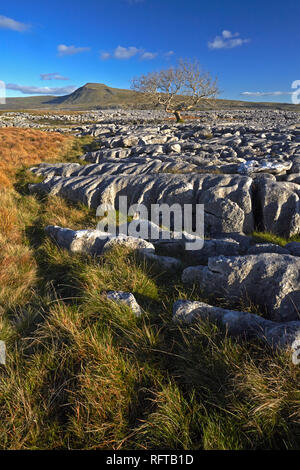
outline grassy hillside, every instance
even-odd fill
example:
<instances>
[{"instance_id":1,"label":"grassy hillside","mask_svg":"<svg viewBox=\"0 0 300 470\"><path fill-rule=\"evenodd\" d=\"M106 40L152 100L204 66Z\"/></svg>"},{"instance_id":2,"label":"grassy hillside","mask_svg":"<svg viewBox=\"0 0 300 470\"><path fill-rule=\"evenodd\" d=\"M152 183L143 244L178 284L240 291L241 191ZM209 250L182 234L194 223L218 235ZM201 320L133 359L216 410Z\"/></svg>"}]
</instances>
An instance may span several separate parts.
<instances>
[{"instance_id":1,"label":"grassy hillside","mask_svg":"<svg viewBox=\"0 0 300 470\"><path fill-rule=\"evenodd\" d=\"M6 98L6 105L0 105L0 112L3 110L20 110L35 109L39 109L44 107L46 109L48 105L45 104L49 101L55 97L49 96L33 96L29 97Z\"/></svg>"},{"instance_id":2,"label":"grassy hillside","mask_svg":"<svg viewBox=\"0 0 300 470\"><path fill-rule=\"evenodd\" d=\"M104 84L96 83L89 83L79 88L69 95L58 97L44 96L8 98L6 105L0 105L0 110L15 110L44 109L57 110L61 109L70 110L84 110L101 108L118 107L132 108L145 107L141 94L135 92L131 90L112 88ZM218 99L212 107L219 109L246 108L266 108L287 110L300 111L300 105L295 105L286 103L258 103L243 101Z\"/></svg>"},{"instance_id":3,"label":"grassy hillside","mask_svg":"<svg viewBox=\"0 0 300 470\"><path fill-rule=\"evenodd\" d=\"M127 105L131 103L134 104L139 102L139 97L137 93L130 90L111 88L103 84L89 83L76 90L71 94L66 96L56 98L50 101L52 105L54 105L70 107L75 106L89 107L115 105Z\"/></svg>"}]
</instances>

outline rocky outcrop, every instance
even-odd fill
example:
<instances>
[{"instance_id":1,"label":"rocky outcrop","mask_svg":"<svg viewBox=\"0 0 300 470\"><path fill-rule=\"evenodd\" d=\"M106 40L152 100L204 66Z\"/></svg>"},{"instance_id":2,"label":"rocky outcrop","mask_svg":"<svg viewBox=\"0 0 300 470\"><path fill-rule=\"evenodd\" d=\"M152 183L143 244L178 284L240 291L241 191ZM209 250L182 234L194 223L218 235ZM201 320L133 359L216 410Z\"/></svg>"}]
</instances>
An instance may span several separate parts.
<instances>
[{"instance_id":1,"label":"rocky outcrop","mask_svg":"<svg viewBox=\"0 0 300 470\"><path fill-rule=\"evenodd\" d=\"M262 160L249 160L241 164L238 168L238 173L246 175L251 175L254 173L268 173L276 175L286 174L286 172L292 168L292 162L278 162L275 160L270 161L261 159Z\"/></svg>"},{"instance_id":2,"label":"rocky outcrop","mask_svg":"<svg viewBox=\"0 0 300 470\"><path fill-rule=\"evenodd\" d=\"M162 174L158 175L142 175L128 176L124 175L100 177L101 176L61 177L55 176L47 178L41 183L30 185L30 191L47 193L64 197L70 200L83 203L96 209L100 204L109 204L118 209L118 200L120 196L127 196L128 206L137 203L144 204L150 213L151 205L165 203L171 205L177 203L183 208L184 204L204 204L205 218L204 222L207 234L223 232L250 232L254 229L250 191L252 181L249 177L226 175L181 175Z\"/></svg>"},{"instance_id":3,"label":"rocky outcrop","mask_svg":"<svg viewBox=\"0 0 300 470\"><path fill-rule=\"evenodd\" d=\"M264 254L232 257L221 256L208 259L208 266L187 267L183 272L182 279L184 283L197 283L206 296L213 295L227 300L234 304L239 304L241 300L260 306L261 310L272 320L282 322L300 319L299 307L300 303L300 259L293 256L268 253Z\"/></svg>"},{"instance_id":4,"label":"rocky outcrop","mask_svg":"<svg viewBox=\"0 0 300 470\"><path fill-rule=\"evenodd\" d=\"M118 245L126 246L131 249L136 250L146 250L151 253L155 251L154 247L151 243L141 239L128 236L122 234L115 236L106 232L102 232L98 230L72 230L68 228L64 228L57 226L47 226L45 230L47 234L54 240L55 240L60 247L65 248L75 253L83 253L91 255L100 255L104 252L109 250Z\"/></svg>"},{"instance_id":5,"label":"rocky outcrop","mask_svg":"<svg viewBox=\"0 0 300 470\"><path fill-rule=\"evenodd\" d=\"M221 232L239 232L250 233L253 229L269 231L282 236L289 237L300 232L299 207L300 175L300 121L298 113L260 109L260 110L219 111L207 112L194 111L202 121L194 120L179 124L163 121L166 116L162 111L113 110L86 112L74 117L74 121L81 121L83 125L74 129L78 135L90 134L96 137L96 150L88 152L80 158L91 165L80 165L72 163L62 164L43 164L33 169L34 173L45 176L45 182L30 189L58 195L95 207L103 201L116 205L118 195L123 194L129 197L130 203L143 202L149 205L158 202L198 203L205 204L205 220L206 234L216 236ZM21 113L4 117L20 120ZM85 124L89 119L96 122L89 125ZM29 119L36 120L34 116L27 115ZM72 115L65 119L72 120Z\"/></svg>"},{"instance_id":6,"label":"rocky outcrop","mask_svg":"<svg viewBox=\"0 0 300 470\"><path fill-rule=\"evenodd\" d=\"M174 165L169 163L153 162L141 165L128 163L79 166L75 164L57 165L46 165L32 170L37 174L45 175L45 180L41 183L30 185L30 191L46 193L63 197L75 202L82 202L90 207L97 208L99 204L110 204L118 208L118 196L127 196L129 205L137 203L145 204L149 211L152 204L167 203L171 205L178 202L183 208L183 204L204 204L205 218L205 230L207 235L215 235L222 232L228 233L235 232L251 233L255 227L286 237L290 237L299 233L300 229L300 186L291 182L281 182L273 181L265 177L254 181L250 178L236 175L182 174L166 174L170 170L175 169ZM182 170L182 164L176 167L178 171ZM164 174L156 174L161 170Z\"/></svg>"},{"instance_id":7,"label":"rocky outcrop","mask_svg":"<svg viewBox=\"0 0 300 470\"><path fill-rule=\"evenodd\" d=\"M38 167L31 168L32 172L37 175L47 177L58 176L70 178L70 177L93 176L126 174L133 175L159 173L191 173L196 172L198 166L181 162L171 161L163 162L158 160L143 162L129 160L124 162L108 162L100 164L84 165L80 165L76 163L54 164L43 163Z\"/></svg>"},{"instance_id":8,"label":"rocky outcrop","mask_svg":"<svg viewBox=\"0 0 300 470\"><path fill-rule=\"evenodd\" d=\"M163 271L172 271L180 269L182 265L181 261L173 257L163 256L155 254L155 249L153 244L143 239L130 236L121 233L115 235L97 230L74 230L57 226L47 226L45 231L60 247L65 248L74 253L80 253L99 256L117 247L125 247L136 252L142 258L157 265Z\"/></svg>"},{"instance_id":9,"label":"rocky outcrop","mask_svg":"<svg viewBox=\"0 0 300 470\"><path fill-rule=\"evenodd\" d=\"M288 182L273 182L265 181L259 186L257 195L260 207L260 211L262 219L263 229L269 232L275 233L282 236L289 237L296 235L300 232L300 186L294 183Z\"/></svg>"},{"instance_id":10,"label":"rocky outcrop","mask_svg":"<svg viewBox=\"0 0 300 470\"><path fill-rule=\"evenodd\" d=\"M185 301L179 300L173 305L173 321L181 323L191 324L198 321L207 321L215 323L221 326L230 336L239 337L243 337L249 340L255 338L264 341L269 345L273 347L292 348L295 341L300 340L300 321L295 321L279 323L265 319L257 315L247 312L230 310L212 306L202 302Z\"/></svg>"}]
</instances>

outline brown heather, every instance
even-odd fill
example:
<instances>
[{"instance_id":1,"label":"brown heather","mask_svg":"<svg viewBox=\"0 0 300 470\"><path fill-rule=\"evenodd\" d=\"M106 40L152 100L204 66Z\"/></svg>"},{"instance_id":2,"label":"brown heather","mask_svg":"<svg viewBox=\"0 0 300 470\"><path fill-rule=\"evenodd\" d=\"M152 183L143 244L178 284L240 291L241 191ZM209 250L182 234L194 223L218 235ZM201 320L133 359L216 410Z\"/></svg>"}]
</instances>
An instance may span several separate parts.
<instances>
[{"instance_id":1,"label":"brown heather","mask_svg":"<svg viewBox=\"0 0 300 470\"><path fill-rule=\"evenodd\" d=\"M67 148L71 146L74 139L71 137L63 135L59 133L48 133L33 129L11 128L0 128L0 187L11 185L11 178L14 174L14 171L22 165L26 166L33 165L45 160L57 160L60 156L66 152Z\"/></svg>"}]
</instances>

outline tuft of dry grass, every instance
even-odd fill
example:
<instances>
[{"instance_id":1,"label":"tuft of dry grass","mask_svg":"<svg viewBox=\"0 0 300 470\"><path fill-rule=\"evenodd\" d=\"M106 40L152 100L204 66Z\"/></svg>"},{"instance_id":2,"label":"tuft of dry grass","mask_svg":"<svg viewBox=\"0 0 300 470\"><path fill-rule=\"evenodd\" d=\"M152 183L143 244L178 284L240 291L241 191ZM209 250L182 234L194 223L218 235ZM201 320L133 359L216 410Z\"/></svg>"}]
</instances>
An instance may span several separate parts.
<instances>
[{"instance_id":1,"label":"tuft of dry grass","mask_svg":"<svg viewBox=\"0 0 300 470\"><path fill-rule=\"evenodd\" d=\"M72 221L75 226L88 220L88 212L75 207L68 207L65 201L58 198L49 201L49 206L46 205L45 214L41 211L40 202L33 196L20 194L14 187L16 183L22 183L21 178L29 180L32 176L27 176L25 170L20 170L44 161L56 161L62 158L67 153L80 152L80 146L75 138L57 133L50 133L37 130L17 128L1 128L0 133L0 305L11 308L23 302L27 302L31 298L34 286L38 280L38 269L35 258L34 250L29 245L35 230L40 231L43 223L43 216L51 222L67 225L67 220Z\"/></svg>"}]
</instances>

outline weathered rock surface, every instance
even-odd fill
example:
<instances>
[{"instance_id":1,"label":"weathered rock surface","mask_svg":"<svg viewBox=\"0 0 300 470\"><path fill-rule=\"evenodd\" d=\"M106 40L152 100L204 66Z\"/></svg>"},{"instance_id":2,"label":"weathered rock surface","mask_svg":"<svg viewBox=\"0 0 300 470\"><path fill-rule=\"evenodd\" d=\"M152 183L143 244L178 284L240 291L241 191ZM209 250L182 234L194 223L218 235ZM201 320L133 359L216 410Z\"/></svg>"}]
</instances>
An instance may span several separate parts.
<instances>
[{"instance_id":1,"label":"weathered rock surface","mask_svg":"<svg viewBox=\"0 0 300 470\"><path fill-rule=\"evenodd\" d=\"M292 162L281 162L261 160L262 161L253 160L249 160L242 163L238 168L238 173L246 175L251 175L254 173L269 173L277 175L285 174L292 166Z\"/></svg>"},{"instance_id":2,"label":"weathered rock surface","mask_svg":"<svg viewBox=\"0 0 300 470\"><path fill-rule=\"evenodd\" d=\"M0 365L5 365L6 361L6 346L4 341L0 341Z\"/></svg>"},{"instance_id":3,"label":"weathered rock surface","mask_svg":"<svg viewBox=\"0 0 300 470\"><path fill-rule=\"evenodd\" d=\"M263 229L266 231L274 233L282 236L289 237L296 235L300 232L300 186L294 183L286 182L272 182L266 181L258 187L258 202L262 219Z\"/></svg>"},{"instance_id":4,"label":"weathered rock surface","mask_svg":"<svg viewBox=\"0 0 300 470\"><path fill-rule=\"evenodd\" d=\"M107 252L118 246L123 246L132 250L136 250L141 252L152 253L154 252L154 246L150 243L142 239L124 235L120 234L115 236L110 235L108 240L103 247L103 253Z\"/></svg>"},{"instance_id":5,"label":"weathered rock surface","mask_svg":"<svg viewBox=\"0 0 300 470\"><path fill-rule=\"evenodd\" d=\"M212 239L204 241L204 245L202 249L197 250L185 251L184 256L185 261L191 264L207 264L209 258L221 255L228 256L237 256L241 254L241 249L240 245L236 240L229 238L225 238L221 239Z\"/></svg>"},{"instance_id":6,"label":"weathered rock surface","mask_svg":"<svg viewBox=\"0 0 300 470\"><path fill-rule=\"evenodd\" d=\"M154 253L155 249L151 243L141 239L128 236L122 234L117 236L97 230L77 230L77 231L57 226L48 226L45 230L48 235L54 240L55 240L60 247L65 248L73 252L83 253L93 255L100 255L104 252L109 250L118 245L126 246L131 249L138 250L146 250Z\"/></svg>"},{"instance_id":7,"label":"weathered rock surface","mask_svg":"<svg viewBox=\"0 0 300 470\"><path fill-rule=\"evenodd\" d=\"M138 317L141 316L142 312L141 308L137 301L132 293L125 292L121 291L107 291L106 295L108 299L118 303L123 303L129 306L132 311L133 311L134 315Z\"/></svg>"},{"instance_id":8,"label":"weathered rock surface","mask_svg":"<svg viewBox=\"0 0 300 470\"><path fill-rule=\"evenodd\" d=\"M173 257L157 255L147 250L141 250L140 253L145 259L156 264L163 271L174 271L178 270L182 268L182 264L180 260Z\"/></svg>"},{"instance_id":9,"label":"weathered rock surface","mask_svg":"<svg viewBox=\"0 0 300 470\"><path fill-rule=\"evenodd\" d=\"M162 174L158 175L145 175L129 176L123 175L102 177L98 176L76 177L61 177L55 176L46 178L42 183L31 185L29 191L47 193L64 197L70 200L83 203L96 209L100 204L111 204L118 210L118 197L127 196L129 206L136 203L144 204L150 213L151 205L166 203L170 205L178 203L182 208L184 204L204 204L205 218L205 228L207 233L230 232L251 232L254 227L250 189L252 180L247 177L231 175L181 175Z\"/></svg>"},{"instance_id":10,"label":"weathered rock surface","mask_svg":"<svg viewBox=\"0 0 300 470\"><path fill-rule=\"evenodd\" d=\"M285 249L286 249L294 256L296 256L300 257L300 242L291 242L285 245Z\"/></svg>"},{"instance_id":11,"label":"weathered rock surface","mask_svg":"<svg viewBox=\"0 0 300 470\"><path fill-rule=\"evenodd\" d=\"M295 341L300 339L300 321L295 321L279 323L265 319L257 315L250 313L230 310L212 306L202 302L185 301L181 300L176 302L173 307L173 321L190 324L202 320L210 321L218 324L226 330L230 336L241 336L247 339L257 338L266 342L271 346L286 348L292 348Z\"/></svg>"},{"instance_id":12,"label":"weathered rock surface","mask_svg":"<svg viewBox=\"0 0 300 470\"><path fill-rule=\"evenodd\" d=\"M79 230L75 231L70 229L57 226L48 226L45 230L50 237L57 242L60 247L65 248L75 253L81 253L98 256L108 252L116 247L123 246L138 253L142 258L154 263L163 271L172 271L180 269L182 265L181 261L175 258L166 256L162 256L155 254L155 249L153 244L145 240L120 233L117 235L113 235L106 232L102 232L98 230Z\"/></svg>"},{"instance_id":13,"label":"weathered rock surface","mask_svg":"<svg viewBox=\"0 0 300 470\"><path fill-rule=\"evenodd\" d=\"M299 307L300 303L300 261L296 256L267 253L265 254L230 257L221 256L208 259L208 266L187 267L183 272L182 279L184 283L198 283L205 295L214 295L229 300L236 305L243 299L261 307L262 311L265 310L270 319L283 322L300 319Z\"/></svg>"},{"instance_id":14,"label":"weathered rock surface","mask_svg":"<svg viewBox=\"0 0 300 470\"><path fill-rule=\"evenodd\" d=\"M163 162L159 160L151 160L144 163L130 160L125 162L108 162L100 164L84 165L80 165L75 163L55 164L42 164L38 167L35 167L31 169L33 173L47 177L52 176L72 177L85 176L112 175L127 174L136 174L169 173L167 172L182 173L189 173L196 172L197 168L196 165L173 161Z\"/></svg>"},{"instance_id":15,"label":"weathered rock surface","mask_svg":"<svg viewBox=\"0 0 300 470\"><path fill-rule=\"evenodd\" d=\"M268 253L287 254L287 255L291 254L289 250L278 245L269 243L263 243L261 244L256 244L252 246L249 248L247 253L248 255L252 255L264 253Z\"/></svg>"}]
</instances>

